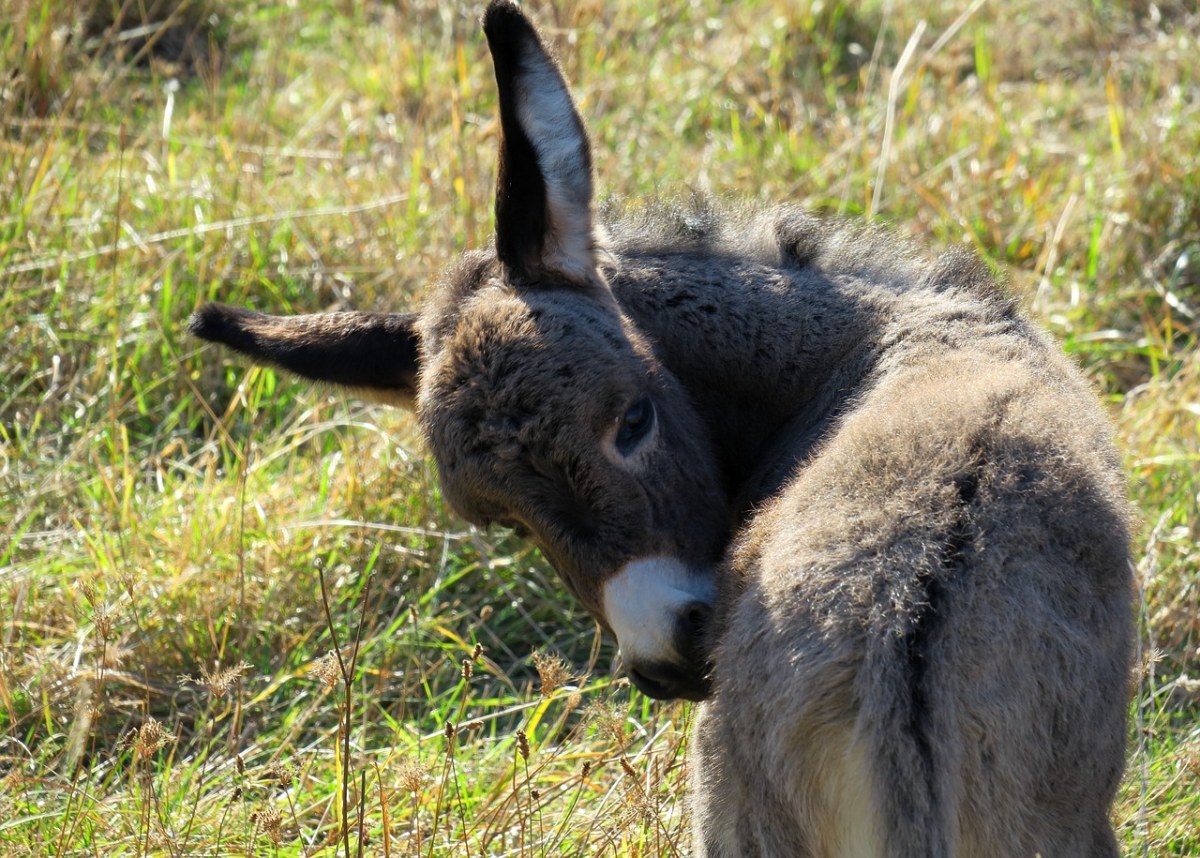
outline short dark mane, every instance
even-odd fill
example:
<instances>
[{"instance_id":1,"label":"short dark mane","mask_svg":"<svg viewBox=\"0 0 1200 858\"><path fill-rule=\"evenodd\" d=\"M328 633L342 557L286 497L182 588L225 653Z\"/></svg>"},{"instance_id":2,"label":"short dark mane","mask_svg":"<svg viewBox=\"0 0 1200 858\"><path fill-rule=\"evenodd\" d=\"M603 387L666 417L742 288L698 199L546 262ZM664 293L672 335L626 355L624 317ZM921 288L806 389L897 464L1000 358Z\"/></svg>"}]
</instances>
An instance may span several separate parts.
<instances>
[{"instance_id":1,"label":"short dark mane","mask_svg":"<svg viewBox=\"0 0 1200 858\"><path fill-rule=\"evenodd\" d=\"M960 247L933 258L917 243L902 239L890 228L832 216L819 216L798 206L767 206L725 201L700 194L685 198L666 198L634 204L612 197L600 209L605 245L613 257L608 263L618 265L622 256L646 257L684 255L756 261L766 265L800 267L815 265L833 274L850 274L892 285L899 290L924 287L942 291L958 291L1012 309L1017 303L997 274L974 252Z\"/></svg>"}]
</instances>

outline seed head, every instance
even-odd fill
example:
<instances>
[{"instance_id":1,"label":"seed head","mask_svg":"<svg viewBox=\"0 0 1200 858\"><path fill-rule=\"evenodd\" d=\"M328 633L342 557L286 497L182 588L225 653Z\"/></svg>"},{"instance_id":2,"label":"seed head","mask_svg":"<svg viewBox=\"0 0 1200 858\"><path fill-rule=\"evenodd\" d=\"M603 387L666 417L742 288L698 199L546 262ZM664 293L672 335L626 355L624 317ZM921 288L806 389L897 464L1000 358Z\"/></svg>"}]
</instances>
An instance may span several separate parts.
<instances>
[{"instance_id":1,"label":"seed head","mask_svg":"<svg viewBox=\"0 0 1200 858\"><path fill-rule=\"evenodd\" d=\"M112 640L113 625L118 612L111 605L105 604L94 607L92 618L95 631L101 642L106 643Z\"/></svg>"},{"instance_id":2,"label":"seed head","mask_svg":"<svg viewBox=\"0 0 1200 858\"><path fill-rule=\"evenodd\" d=\"M253 666L244 661L235 665L223 668L218 663L211 672L206 667L201 667L200 678L184 675L179 677L179 683L199 684L204 687L210 696L217 698L224 697L230 690Z\"/></svg>"},{"instance_id":3,"label":"seed head","mask_svg":"<svg viewBox=\"0 0 1200 858\"><path fill-rule=\"evenodd\" d=\"M625 783L623 794L624 809L619 818L619 824L623 827L650 822L658 813L659 809L656 797L648 792L637 772L624 756L619 763L629 779Z\"/></svg>"},{"instance_id":4,"label":"seed head","mask_svg":"<svg viewBox=\"0 0 1200 858\"><path fill-rule=\"evenodd\" d=\"M177 737L151 716L138 730L130 731L125 737L122 743L125 747L133 747L139 756L151 756L167 745L175 742Z\"/></svg>"},{"instance_id":5,"label":"seed head","mask_svg":"<svg viewBox=\"0 0 1200 858\"><path fill-rule=\"evenodd\" d=\"M1146 648L1130 669L1128 693L1130 697L1136 697L1144 684L1148 682L1159 662L1163 659L1164 655L1162 651L1155 648Z\"/></svg>"},{"instance_id":6,"label":"seed head","mask_svg":"<svg viewBox=\"0 0 1200 858\"><path fill-rule=\"evenodd\" d=\"M251 823L260 829L268 836L276 846L282 843L282 829L283 817L280 811L275 807L265 806L251 813L250 818Z\"/></svg>"},{"instance_id":7,"label":"seed head","mask_svg":"<svg viewBox=\"0 0 1200 858\"><path fill-rule=\"evenodd\" d=\"M601 733L609 737L622 751L627 743L624 719L613 704L603 701L596 701L587 708L585 718L595 724Z\"/></svg>"},{"instance_id":8,"label":"seed head","mask_svg":"<svg viewBox=\"0 0 1200 858\"><path fill-rule=\"evenodd\" d=\"M517 745L518 751L522 758L527 761L530 754L530 747L527 735L523 729L517 730Z\"/></svg>"},{"instance_id":9,"label":"seed head","mask_svg":"<svg viewBox=\"0 0 1200 858\"><path fill-rule=\"evenodd\" d=\"M331 650L314 664L310 671L327 689L332 690L337 684L341 677L336 654Z\"/></svg>"},{"instance_id":10,"label":"seed head","mask_svg":"<svg viewBox=\"0 0 1200 858\"><path fill-rule=\"evenodd\" d=\"M263 775L265 779L274 781L283 789L287 789L294 783L297 773L296 767L290 763L276 760L270 763L263 768Z\"/></svg>"},{"instance_id":11,"label":"seed head","mask_svg":"<svg viewBox=\"0 0 1200 858\"><path fill-rule=\"evenodd\" d=\"M549 698L556 689L569 682L574 678L567 663L563 658L556 654L539 651L533 651L532 660L538 673L541 685L540 692L543 697Z\"/></svg>"},{"instance_id":12,"label":"seed head","mask_svg":"<svg viewBox=\"0 0 1200 858\"><path fill-rule=\"evenodd\" d=\"M411 760L406 760L400 768L399 777L401 787L409 793L415 794L421 791L426 775L426 770L418 762Z\"/></svg>"},{"instance_id":13,"label":"seed head","mask_svg":"<svg viewBox=\"0 0 1200 858\"><path fill-rule=\"evenodd\" d=\"M627 782L622 797L625 806L619 818L619 824L623 827L628 827L639 824L644 825L650 823L657 813L658 809L653 798L647 794L639 783Z\"/></svg>"}]
</instances>

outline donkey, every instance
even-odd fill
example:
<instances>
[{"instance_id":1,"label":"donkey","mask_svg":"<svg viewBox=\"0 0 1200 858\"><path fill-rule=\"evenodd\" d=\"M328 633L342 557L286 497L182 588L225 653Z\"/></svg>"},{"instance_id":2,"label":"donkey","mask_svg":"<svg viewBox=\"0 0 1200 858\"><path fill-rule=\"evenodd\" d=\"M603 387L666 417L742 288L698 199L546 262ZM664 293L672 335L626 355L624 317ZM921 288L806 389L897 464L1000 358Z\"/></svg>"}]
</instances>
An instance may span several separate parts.
<instances>
[{"instance_id":1,"label":"donkey","mask_svg":"<svg viewBox=\"0 0 1200 858\"><path fill-rule=\"evenodd\" d=\"M339 313L278 317L220 305L204 305L190 321L191 333L293 373L415 409L450 506L474 524L500 523L525 529L585 609L616 636L633 683L651 697L702 700L690 754L695 848L700 855L886 856L907 858L1118 855L1108 813L1123 767L1132 634L1130 536L1122 474L1106 420L1078 370L1016 308L977 259L954 251L932 262L880 231L816 219L795 208L718 210L710 205L652 205L633 213L596 213L588 138L561 72L534 27L511 0L493 0L482 19L498 83L501 130L494 246L466 253L433 291L421 314Z\"/></svg>"}]
</instances>

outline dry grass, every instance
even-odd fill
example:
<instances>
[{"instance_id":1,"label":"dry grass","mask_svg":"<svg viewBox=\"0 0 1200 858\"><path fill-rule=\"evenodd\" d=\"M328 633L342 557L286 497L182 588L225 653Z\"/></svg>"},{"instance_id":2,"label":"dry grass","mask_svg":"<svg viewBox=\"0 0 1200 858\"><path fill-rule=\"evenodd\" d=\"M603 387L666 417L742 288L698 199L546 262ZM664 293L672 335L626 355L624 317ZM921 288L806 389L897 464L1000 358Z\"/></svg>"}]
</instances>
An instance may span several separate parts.
<instances>
[{"instance_id":1,"label":"dry grass","mask_svg":"<svg viewBox=\"0 0 1200 858\"><path fill-rule=\"evenodd\" d=\"M185 57L131 34L157 15L86 31L86 5L18 0L0 55L0 309L10 321L0 356L0 852L19 854L357 854L410 855L681 854L688 846L682 800L687 707L654 705L610 677L614 651L571 604L541 559L509 535L472 532L448 515L407 416L344 402L201 350L182 331L190 310L208 298L278 310L409 306L457 251L488 240L496 127L490 67L471 6L378 2L149 4L203 37ZM532 5L558 45L594 135L599 188L628 197L711 190L884 219L933 248L966 242L986 257L1084 366L1111 403L1146 532L1140 563L1145 659L1138 681L1131 764L1117 819L1130 854L1195 854L1199 849L1200 649L1200 366L1196 346L1200 283L1200 22L1189 3L899 3L603 4Z\"/></svg>"}]
</instances>

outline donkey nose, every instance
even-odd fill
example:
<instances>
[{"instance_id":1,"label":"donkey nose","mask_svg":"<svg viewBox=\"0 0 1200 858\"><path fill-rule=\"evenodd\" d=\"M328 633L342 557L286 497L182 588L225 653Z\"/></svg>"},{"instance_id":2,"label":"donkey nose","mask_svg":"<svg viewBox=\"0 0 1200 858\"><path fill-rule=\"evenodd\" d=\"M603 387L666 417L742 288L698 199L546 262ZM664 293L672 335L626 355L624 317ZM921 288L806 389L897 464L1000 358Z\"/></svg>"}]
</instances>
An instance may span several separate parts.
<instances>
[{"instance_id":1,"label":"donkey nose","mask_svg":"<svg viewBox=\"0 0 1200 858\"><path fill-rule=\"evenodd\" d=\"M616 636L633 683L648 695L660 699L683 698L693 700L703 699L709 692L708 642L711 638L713 585L711 570L691 567L674 556L649 556L631 560L604 581L601 615Z\"/></svg>"}]
</instances>

